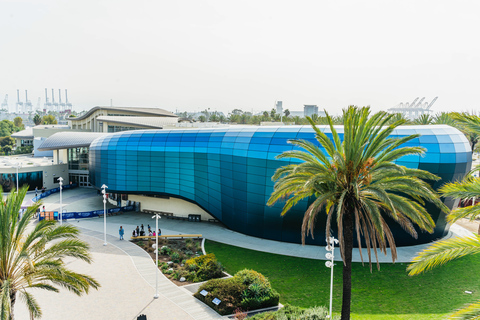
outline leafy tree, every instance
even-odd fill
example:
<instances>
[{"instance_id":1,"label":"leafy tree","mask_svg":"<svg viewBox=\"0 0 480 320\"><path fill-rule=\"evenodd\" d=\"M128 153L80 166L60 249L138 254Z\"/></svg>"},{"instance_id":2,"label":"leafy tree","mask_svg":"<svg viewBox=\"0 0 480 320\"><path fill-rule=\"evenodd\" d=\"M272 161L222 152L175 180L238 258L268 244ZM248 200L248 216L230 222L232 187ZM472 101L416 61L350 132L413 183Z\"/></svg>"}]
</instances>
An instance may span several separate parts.
<instances>
[{"instance_id":1,"label":"leafy tree","mask_svg":"<svg viewBox=\"0 0 480 320\"><path fill-rule=\"evenodd\" d=\"M74 272L66 268L64 258L73 257L91 263L88 244L78 239L79 232L77 228L69 224L58 225L56 221L48 220L42 220L30 230L29 223L41 203L37 203L27 209L20 218L18 213L20 209L28 188L24 186L17 193L13 189L0 207L0 228L1 232L0 243L0 318L14 320L14 306L18 298L25 302L32 318L40 318L42 313L39 305L29 289L42 289L55 292L59 291L57 287L63 287L78 295L89 292L90 288L98 289L100 285L90 276ZM0 194L3 198L1 190Z\"/></svg>"},{"instance_id":2,"label":"leafy tree","mask_svg":"<svg viewBox=\"0 0 480 320\"><path fill-rule=\"evenodd\" d=\"M43 116L43 120L42 118L43 123L48 125L52 124L56 124L58 123L57 120L54 115L50 114Z\"/></svg>"},{"instance_id":3,"label":"leafy tree","mask_svg":"<svg viewBox=\"0 0 480 320\"><path fill-rule=\"evenodd\" d=\"M38 113L33 117L33 121L35 125L40 125L42 122L42 118Z\"/></svg>"},{"instance_id":4,"label":"leafy tree","mask_svg":"<svg viewBox=\"0 0 480 320\"><path fill-rule=\"evenodd\" d=\"M76 118L76 115L72 114L71 115L70 113L69 118Z\"/></svg>"},{"instance_id":5,"label":"leafy tree","mask_svg":"<svg viewBox=\"0 0 480 320\"><path fill-rule=\"evenodd\" d=\"M17 116L17 117L14 118L14 126L18 128L23 129L24 127L23 120L22 118Z\"/></svg>"},{"instance_id":6,"label":"leafy tree","mask_svg":"<svg viewBox=\"0 0 480 320\"><path fill-rule=\"evenodd\" d=\"M5 120L0 121L0 137L9 136L14 132L15 127L13 122L5 119Z\"/></svg>"},{"instance_id":7,"label":"leafy tree","mask_svg":"<svg viewBox=\"0 0 480 320\"><path fill-rule=\"evenodd\" d=\"M269 118L269 114L268 111L264 111L263 113L263 117L265 118Z\"/></svg>"},{"instance_id":8,"label":"leafy tree","mask_svg":"<svg viewBox=\"0 0 480 320\"><path fill-rule=\"evenodd\" d=\"M206 117L204 115L200 115L202 116L199 116L199 121L202 122L206 122Z\"/></svg>"},{"instance_id":9,"label":"leafy tree","mask_svg":"<svg viewBox=\"0 0 480 320\"><path fill-rule=\"evenodd\" d=\"M234 109L232 112L233 115L239 115L243 114L243 111L240 109Z\"/></svg>"},{"instance_id":10,"label":"leafy tree","mask_svg":"<svg viewBox=\"0 0 480 320\"><path fill-rule=\"evenodd\" d=\"M290 113L289 109L285 109L284 111L285 117L289 117Z\"/></svg>"},{"instance_id":11,"label":"leafy tree","mask_svg":"<svg viewBox=\"0 0 480 320\"><path fill-rule=\"evenodd\" d=\"M336 222L338 229L338 237L343 263L343 296L341 316L343 320L350 319L352 251L355 238L361 250L361 237L365 242L371 269L371 248L377 258L377 248L386 254L387 247L390 247L393 262L397 257L395 240L383 216L388 216L399 223L409 234L416 238L415 224L422 230L433 232L434 222L424 207L426 201L430 201L446 212L446 207L429 184L421 179L438 180L437 176L423 170L406 168L392 162L403 156L423 154L425 149L420 147L400 147L420 135L412 135L400 138L388 137L397 127L405 122L401 120L386 126L393 116L383 112L375 114L370 119L370 107L359 108L352 106L343 111L344 127L344 139L342 143L332 121L328 114L329 125L333 138L333 142L307 117L316 134L316 138L322 149L310 142L303 140L289 140L292 144L304 150L287 151L278 156L279 160L291 158L301 160L301 164L291 164L277 169L272 179L276 180L273 193L268 201L269 206L282 199L287 199L283 208L282 215L287 213L299 200L311 199L311 203L304 215L302 227L302 241L313 232L317 215L323 210L327 213L326 230L327 239L331 234L331 225Z\"/></svg>"},{"instance_id":12,"label":"leafy tree","mask_svg":"<svg viewBox=\"0 0 480 320\"><path fill-rule=\"evenodd\" d=\"M275 108L272 108L271 112L270 110L270 117L273 118L275 117L276 113L276 112Z\"/></svg>"},{"instance_id":13,"label":"leafy tree","mask_svg":"<svg viewBox=\"0 0 480 320\"><path fill-rule=\"evenodd\" d=\"M6 145L2 147L2 151L3 151L5 155L9 155L11 152L13 148L11 145Z\"/></svg>"},{"instance_id":14,"label":"leafy tree","mask_svg":"<svg viewBox=\"0 0 480 320\"><path fill-rule=\"evenodd\" d=\"M0 146L5 147L3 146L9 145L13 147L15 144L15 139L10 136L6 136L8 137L1 137L0 140Z\"/></svg>"}]
</instances>

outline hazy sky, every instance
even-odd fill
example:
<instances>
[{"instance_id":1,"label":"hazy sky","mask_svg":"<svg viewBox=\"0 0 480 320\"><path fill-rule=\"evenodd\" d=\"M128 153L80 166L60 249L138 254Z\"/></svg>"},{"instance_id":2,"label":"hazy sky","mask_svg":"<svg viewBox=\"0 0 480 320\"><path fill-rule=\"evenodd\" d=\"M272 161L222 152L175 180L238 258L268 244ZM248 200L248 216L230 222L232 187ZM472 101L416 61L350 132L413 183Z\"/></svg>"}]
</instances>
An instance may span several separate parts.
<instances>
[{"instance_id":1,"label":"hazy sky","mask_svg":"<svg viewBox=\"0 0 480 320\"><path fill-rule=\"evenodd\" d=\"M10 109L14 108L16 89L20 89L24 100L24 90L29 89L29 98L36 107L38 96L45 102L44 89L68 89L70 100L78 110L104 105L127 106L159 107L172 111L199 111L206 108L225 112L238 108L249 111L271 110L276 100L282 100L286 109L303 110L303 104L315 104L335 114L348 105L371 105L374 110L384 110L397 104L426 96L426 101L439 97L432 109L438 111L479 109L480 83L480 1L385 1L332 0L298 1L227 1L204 1L200 0L178 1L64 0L10 1L0 0L0 99L9 94Z\"/></svg>"}]
</instances>

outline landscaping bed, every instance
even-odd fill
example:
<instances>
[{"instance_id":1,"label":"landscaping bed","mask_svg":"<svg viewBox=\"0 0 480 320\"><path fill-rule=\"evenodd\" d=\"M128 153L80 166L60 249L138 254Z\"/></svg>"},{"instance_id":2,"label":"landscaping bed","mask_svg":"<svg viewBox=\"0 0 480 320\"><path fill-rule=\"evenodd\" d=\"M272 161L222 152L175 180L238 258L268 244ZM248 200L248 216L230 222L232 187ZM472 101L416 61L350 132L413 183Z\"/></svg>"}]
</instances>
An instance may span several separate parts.
<instances>
[{"instance_id":1,"label":"landscaping bed","mask_svg":"<svg viewBox=\"0 0 480 320\"><path fill-rule=\"evenodd\" d=\"M158 257L158 265L163 274L174 283L178 286L183 286L195 283L206 281L210 279L219 278L229 276L223 272L223 268L212 254L204 256L201 247L202 239L197 239L187 238L185 239L158 239L159 250ZM145 250L152 258L155 262L155 248L154 250L155 241L151 239L145 240L130 240L135 244Z\"/></svg>"}]
</instances>

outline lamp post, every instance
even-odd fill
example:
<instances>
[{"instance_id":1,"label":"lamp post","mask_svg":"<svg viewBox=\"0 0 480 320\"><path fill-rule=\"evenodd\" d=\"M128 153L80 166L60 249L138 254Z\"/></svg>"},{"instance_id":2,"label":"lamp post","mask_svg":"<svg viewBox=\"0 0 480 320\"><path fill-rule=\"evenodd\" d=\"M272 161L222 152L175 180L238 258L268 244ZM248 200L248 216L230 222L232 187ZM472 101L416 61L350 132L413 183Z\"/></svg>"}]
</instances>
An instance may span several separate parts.
<instances>
[{"instance_id":1,"label":"lamp post","mask_svg":"<svg viewBox=\"0 0 480 320\"><path fill-rule=\"evenodd\" d=\"M158 299L159 295L158 294L158 234L156 233L156 243L155 254L156 260L155 264L156 276L156 291L154 297L154 299ZM158 215L160 214L155 214L152 218L152 219L155 218L156 220L156 232L159 232L158 231L158 219L162 217Z\"/></svg>"},{"instance_id":2,"label":"lamp post","mask_svg":"<svg viewBox=\"0 0 480 320\"><path fill-rule=\"evenodd\" d=\"M334 257L334 244L338 244L338 240L333 237L328 237L330 238L326 240L327 242L326 250L328 251L325 256L329 260L325 262L326 267L331 268L331 274L330 293L330 302L329 315L329 319L332 319L332 308L333 288L333 277Z\"/></svg>"},{"instance_id":3,"label":"lamp post","mask_svg":"<svg viewBox=\"0 0 480 320\"><path fill-rule=\"evenodd\" d=\"M107 203L106 196L106 190L104 189L108 188L104 183L101 187L103 196L104 212L104 244L102 245L106 246L107 245L106 234L106 201Z\"/></svg>"},{"instance_id":4,"label":"lamp post","mask_svg":"<svg viewBox=\"0 0 480 320\"><path fill-rule=\"evenodd\" d=\"M61 177L58 178L59 183L60 195L60 223L62 226L63 222L63 213L62 196L62 192L63 178Z\"/></svg>"}]
</instances>

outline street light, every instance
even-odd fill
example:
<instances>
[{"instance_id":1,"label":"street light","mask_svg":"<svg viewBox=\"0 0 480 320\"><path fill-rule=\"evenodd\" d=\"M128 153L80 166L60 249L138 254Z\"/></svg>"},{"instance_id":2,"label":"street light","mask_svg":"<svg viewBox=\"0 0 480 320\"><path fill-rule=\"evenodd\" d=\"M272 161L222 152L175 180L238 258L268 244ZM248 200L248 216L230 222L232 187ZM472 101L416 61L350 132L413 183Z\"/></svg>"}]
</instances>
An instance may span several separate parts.
<instances>
[{"instance_id":1,"label":"street light","mask_svg":"<svg viewBox=\"0 0 480 320\"><path fill-rule=\"evenodd\" d=\"M329 251L325 256L329 260L325 262L326 267L331 268L331 273L330 294L330 302L329 315L329 319L332 319L332 308L333 288L333 277L334 257L334 247L336 243L337 245L339 241L333 237L328 237L330 238L326 240L327 242L326 250Z\"/></svg>"},{"instance_id":2,"label":"street light","mask_svg":"<svg viewBox=\"0 0 480 320\"><path fill-rule=\"evenodd\" d=\"M155 231L156 237L156 243L155 254L156 260L155 264L156 274L156 291L154 297L154 299L158 299L159 295L158 294L158 233L157 235L158 229L158 219L162 217L158 215L160 214L156 214L151 218L154 219L155 217L156 221L156 233Z\"/></svg>"},{"instance_id":3,"label":"street light","mask_svg":"<svg viewBox=\"0 0 480 320\"><path fill-rule=\"evenodd\" d=\"M58 178L59 183L60 193L60 223L62 226L63 222L63 213L62 196L62 192L63 178L61 177Z\"/></svg>"},{"instance_id":4,"label":"street light","mask_svg":"<svg viewBox=\"0 0 480 320\"><path fill-rule=\"evenodd\" d=\"M107 203L106 196L106 190L104 189L108 188L104 183L101 187L103 196L104 212L104 244L102 245L106 246L107 245L106 234L106 201Z\"/></svg>"}]
</instances>

